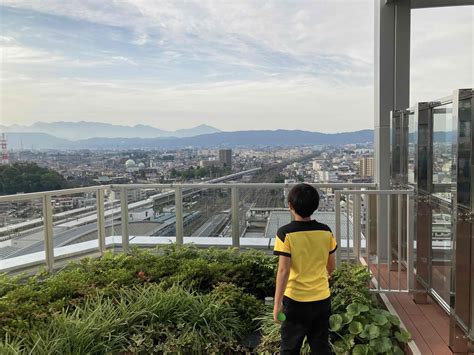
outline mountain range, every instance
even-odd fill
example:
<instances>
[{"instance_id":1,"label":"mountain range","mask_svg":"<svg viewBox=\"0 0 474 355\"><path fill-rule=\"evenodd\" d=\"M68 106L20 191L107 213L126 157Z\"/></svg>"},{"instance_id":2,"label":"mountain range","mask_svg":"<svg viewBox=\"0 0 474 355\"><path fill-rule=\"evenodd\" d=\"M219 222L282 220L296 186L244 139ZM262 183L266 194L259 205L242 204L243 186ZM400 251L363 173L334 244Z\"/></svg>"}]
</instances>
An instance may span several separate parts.
<instances>
[{"instance_id":1,"label":"mountain range","mask_svg":"<svg viewBox=\"0 0 474 355\"><path fill-rule=\"evenodd\" d=\"M94 150L101 149L172 149L190 147L196 148L239 147L264 147L287 146L318 145L338 145L373 142L373 130L365 130L354 132L328 134L324 133L293 130L261 130L254 131L220 132L180 138L173 137L155 138L107 138L99 137L73 141L43 133L20 133L12 132L7 134L8 145L10 149L90 149Z\"/></svg>"},{"instance_id":2,"label":"mountain range","mask_svg":"<svg viewBox=\"0 0 474 355\"><path fill-rule=\"evenodd\" d=\"M37 122L29 126L16 125L6 126L0 125L0 132L31 133L43 133L69 140L77 141L96 137L113 138L147 138L170 137L190 137L198 135L221 132L219 129L204 124L192 128L173 131L167 131L152 126L139 124L134 126L116 125L107 123L79 121L81 122L55 122L49 123L41 122Z\"/></svg>"}]
</instances>

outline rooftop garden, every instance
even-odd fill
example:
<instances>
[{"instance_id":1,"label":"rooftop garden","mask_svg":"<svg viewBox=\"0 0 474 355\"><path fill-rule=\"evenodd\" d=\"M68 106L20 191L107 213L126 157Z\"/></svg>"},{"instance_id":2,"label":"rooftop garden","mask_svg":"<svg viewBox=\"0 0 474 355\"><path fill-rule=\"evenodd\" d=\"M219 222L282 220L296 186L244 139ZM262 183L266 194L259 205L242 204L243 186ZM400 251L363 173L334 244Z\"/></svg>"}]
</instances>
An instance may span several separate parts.
<instances>
[{"instance_id":1,"label":"rooftop garden","mask_svg":"<svg viewBox=\"0 0 474 355\"><path fill-rule=\"evenodd\" d=\"M264 304L264 297L273 295L277 259L257 251L240 252L234 249L198 249L194 247L169 246L151 250L135 250L130 254L107 254L98 259L84 259L77 263L72 263L55 273L40 272L33 277L0 275L0 354L83 354L188 353L251 353L270 354L279 352L279 325L273 322L272 309ZM401 354L411 335L399 327L400 320L382 308L374 296L369 293L369 275L364 267L344 264L333 275L331 282L333 314L330 319L332 348L336 354Z\"/></svg>"}]
</instances>

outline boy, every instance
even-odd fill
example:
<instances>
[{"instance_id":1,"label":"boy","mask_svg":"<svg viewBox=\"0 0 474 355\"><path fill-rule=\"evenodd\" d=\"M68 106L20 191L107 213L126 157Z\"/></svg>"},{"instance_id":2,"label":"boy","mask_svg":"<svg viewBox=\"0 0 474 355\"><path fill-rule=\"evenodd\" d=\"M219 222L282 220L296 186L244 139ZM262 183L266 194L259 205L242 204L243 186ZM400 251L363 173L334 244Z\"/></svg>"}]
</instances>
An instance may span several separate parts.
<instances>
[{"instance_id":1,"label":"boy","mask_svg":"<svg viewBox=\"0 0 474 355\"><path fill-rule=\"evenodd\" d=\"M334 253L337 245L330 229L327 225L311 220L311 216L318 207L319 203L319 195L315 188L307 184L302 183L295 186L290 190L288 197L289 208L294 218L292 222L278 229L274 250L274 254L279 256L278 270L276 281L275 302L273 314L275 322L279 322L278 316L281 311L286 317L281 326L281 354L299 354L305 335L310 346L312 354L324 355L331 354L329 343L329 317L331 312L330 293L328 279L335 267Z\"/></svg>"}]
</instances>

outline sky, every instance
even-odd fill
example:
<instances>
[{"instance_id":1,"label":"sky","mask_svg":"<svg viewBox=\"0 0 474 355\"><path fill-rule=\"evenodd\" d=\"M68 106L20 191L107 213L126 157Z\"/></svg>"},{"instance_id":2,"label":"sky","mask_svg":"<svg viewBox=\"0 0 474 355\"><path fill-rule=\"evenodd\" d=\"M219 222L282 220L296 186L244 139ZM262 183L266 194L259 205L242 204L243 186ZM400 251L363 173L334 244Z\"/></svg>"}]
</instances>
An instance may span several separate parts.
<instances>
[{"instance_id":1,"label":"sky","mask_svg":"<svg viewBox=\"0 0 474 355\"><path fill-rule=\"evenodd\" d=\"M373 78L374 74L374 0L259 1L175 0L2 0L0 8L0 125L29 125L38 121L94 121L128 125L145 124L168 130L172 130L206 124L228 131L256 129L299 129L324 132L338 132L374 128ZM473 29L474 9L467 7L413 10L412 17L411 101L429 101L451 94L453 89L473 86Z\"/></svg>"}]
</instances>

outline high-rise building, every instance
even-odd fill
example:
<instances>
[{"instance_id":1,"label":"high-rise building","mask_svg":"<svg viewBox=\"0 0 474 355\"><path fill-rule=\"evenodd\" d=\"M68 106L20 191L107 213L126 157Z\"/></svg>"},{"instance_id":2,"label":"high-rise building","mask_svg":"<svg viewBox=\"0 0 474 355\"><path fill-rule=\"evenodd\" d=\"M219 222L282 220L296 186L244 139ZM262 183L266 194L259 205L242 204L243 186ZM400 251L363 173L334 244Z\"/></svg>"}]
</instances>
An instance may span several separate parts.
<instances>
[{"instance_id":1,"label":"high-rise building","mask_svg":"<svg viewBox=\"0 0 474 355\"><path fill-rule=\"evenodd\" d=\"M374 175L374 170L373 168L374 166L372 157L364 157L359 160L359 173L361 177L373 177Z\"/></svg>"},{"instance_id":2,"label":"high-rise building","mask_svg":"<svg viewBox=\"0 0 474 355\"><path fill-rule=\"evenodd\" d=\"M219 152L219 160L223 167L230 168L232 167L232 150L230 149L220 149Z\"/></svg>"},{"instance_id":3,"label":"high-rise building","mask_svg":"<svg viewBox=\"0 0 474 355\"><path fill-rule=\"evenodd\" d=\"M1 164L4 165L8 164L9 163L9 159L7 143L7 139L5 133L3 133L0 140L0 144L2 149L2 155Z\"/></svg>"}]
</instances>

